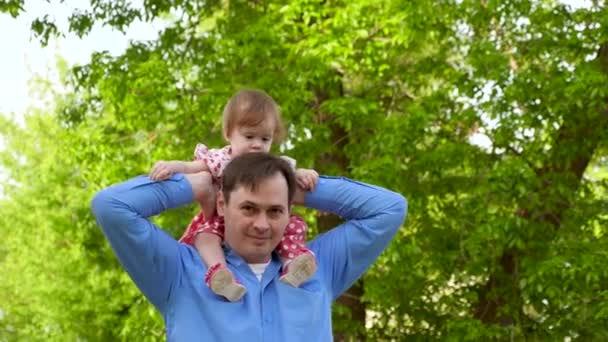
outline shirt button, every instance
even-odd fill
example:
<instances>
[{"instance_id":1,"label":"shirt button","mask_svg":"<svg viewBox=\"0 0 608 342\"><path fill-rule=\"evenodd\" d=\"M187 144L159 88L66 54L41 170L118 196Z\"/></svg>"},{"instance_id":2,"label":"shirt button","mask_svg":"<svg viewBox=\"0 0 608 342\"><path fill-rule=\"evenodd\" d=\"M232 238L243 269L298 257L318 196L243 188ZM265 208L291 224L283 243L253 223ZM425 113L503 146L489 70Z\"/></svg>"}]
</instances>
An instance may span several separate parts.
<instances>
[{"instance_id":1,"label":"shirt button","mask_svg":"<svg viewBox=\"0 0 608 342\"><path fill-rule=\"evenodd\" d=\"M272 317L270 316L266 316L264 320L264 322L268 324L272 323Z\"/></svg>"}]
</instances>

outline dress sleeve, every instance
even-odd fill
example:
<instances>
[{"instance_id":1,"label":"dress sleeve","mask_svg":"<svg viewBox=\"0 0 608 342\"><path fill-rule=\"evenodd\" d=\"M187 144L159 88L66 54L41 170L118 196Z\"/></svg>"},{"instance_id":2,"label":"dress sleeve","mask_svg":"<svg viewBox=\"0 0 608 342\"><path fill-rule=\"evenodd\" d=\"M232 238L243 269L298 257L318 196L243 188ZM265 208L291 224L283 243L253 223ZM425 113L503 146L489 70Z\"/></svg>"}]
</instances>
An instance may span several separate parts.
<instances>
[{"instance_id":1,"label":"dress sleeve","mask_svg":"<svg viewBox=\"0 0 608 342\"><path fill-rule=\"evenodd\" d=\"M208 157L209 151L208 147L205 145L200 143L196 145L194 152L194 159L197 160L202 160L206 162Z\"/></svg>"},{"instance_id":2,"label":"dress sleeve","mask_svg":"<svg viewBox=\"0 0 608 342\"><path fill-rule=\"evenodd\" d=\"M216 183L220 178L226 163L227 153L227 148L217 149L210 149L205 145L201 143L197 144L194 152L194 156L195 160L199 160L205 163L213 178Z\"/></svg>"}]
</instances>

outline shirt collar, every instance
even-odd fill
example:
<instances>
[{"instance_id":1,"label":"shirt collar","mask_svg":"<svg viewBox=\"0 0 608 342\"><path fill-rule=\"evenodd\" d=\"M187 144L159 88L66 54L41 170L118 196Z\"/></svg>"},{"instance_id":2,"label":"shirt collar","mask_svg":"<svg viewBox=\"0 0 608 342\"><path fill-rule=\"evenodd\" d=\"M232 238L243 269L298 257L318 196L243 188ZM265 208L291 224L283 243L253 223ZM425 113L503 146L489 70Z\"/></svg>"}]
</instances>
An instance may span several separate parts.
<instances>
[{"instance_id":1,"label":"shirt collar","mask_svg":"<svg viewBox=\"0 0 608 342\"><path fill-rule=\"evenodd\" d=\"M225 256L226 254L226 259L228 263L237 266L245 265L249 266L248 265L244 259L239 255L234 252L229 246L224 246ZM270 262L269 267L275 263L279 263L280 265L280 259L276 252L272 251L271 258Z\"/></svg>"}]
</instances>

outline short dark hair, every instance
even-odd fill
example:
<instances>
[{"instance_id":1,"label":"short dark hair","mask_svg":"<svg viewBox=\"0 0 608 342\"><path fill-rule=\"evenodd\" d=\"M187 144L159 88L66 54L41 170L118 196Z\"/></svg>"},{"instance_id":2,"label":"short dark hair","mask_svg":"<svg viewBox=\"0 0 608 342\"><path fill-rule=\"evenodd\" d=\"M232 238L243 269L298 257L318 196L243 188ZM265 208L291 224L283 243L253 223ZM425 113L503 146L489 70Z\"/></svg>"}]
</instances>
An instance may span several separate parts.
<instances>
[{"instance_id":1,"label":"short dark hair","mask_svg":"<svg viewBox=\"0 0 608 342\"><path fill-rule=\"evenodd\" d=\"M290 164L284 159L267 153L260 152L248 153L235 157L225 168L222 181L222 190L226 203L228 203L230 195L238 186L247 186L251 191L255 191L256 187L258 183L279 173L285 178L288 188L288 202L290 206L295 193L296 185L295 174Z\"/></svg>"}]
</instances>

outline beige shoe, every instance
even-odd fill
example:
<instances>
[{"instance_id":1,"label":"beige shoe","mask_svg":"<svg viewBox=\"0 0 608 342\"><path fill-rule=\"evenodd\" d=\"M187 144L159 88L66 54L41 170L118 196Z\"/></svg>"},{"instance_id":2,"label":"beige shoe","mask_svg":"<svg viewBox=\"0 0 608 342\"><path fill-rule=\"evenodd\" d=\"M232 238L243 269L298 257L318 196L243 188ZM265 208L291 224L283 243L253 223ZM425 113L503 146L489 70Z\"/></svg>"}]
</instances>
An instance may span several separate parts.
<instances>
[{"instance_id":1,"label":"beige shoe","mask_svg":"<svg viewBox=\"0 0 608 342\"><path fill-rule=\"evenodd\" d=\"M310 279L315 273L317 268L315 257L312 253L306 253L300 255L295 258L285 266L282 274L279 279L283 282L289 285L297 288L303 283Z\"/></svg>"},{"instance_id":2,"label":"beige shoe","mask_svg":"<svg viewBox=\"0 0 608 342\"><path fill-rule=\"evenodd\" d=\"M230 302L234 302L238 301L243 297L247 290L244 286L237 282L233 275L229 269L225 267L220 267L222 268L217 268L209 275L207 284L214 293L218 295L222 296L229 300Z\"/></svg>"}]
</instances>

